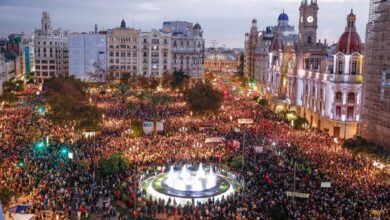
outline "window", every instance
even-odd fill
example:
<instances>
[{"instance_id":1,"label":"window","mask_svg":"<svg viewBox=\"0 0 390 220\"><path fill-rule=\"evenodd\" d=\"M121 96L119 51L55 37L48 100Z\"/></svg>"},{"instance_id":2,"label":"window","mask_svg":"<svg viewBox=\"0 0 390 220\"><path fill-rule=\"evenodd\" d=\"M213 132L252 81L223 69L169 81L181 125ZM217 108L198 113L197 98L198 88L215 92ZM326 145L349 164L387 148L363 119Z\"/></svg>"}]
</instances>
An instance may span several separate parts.
<instances>
[{"instance_id":1,"label":"window","mask_svg":"<svg viewBox=\"0 0 390 220\"><path fill-rule=\"evenodd\" d=\"M354 107L353 106L349 106L347 109L347 119L352 120L353 120L354 116Z\"/></svg>"},{"instance_id":2,"label":"window","mask_svg":"<svg viewBox=\"0 0 390 220\"><path fill-rule=\"evenodd\" d=\"M336 115L335 113L336 117L336 118L340 118L341 116L341 106L336 106Z\"/></svg>"},{"instance_id":3,"label":"window","mask_svg":"<svg viewBox=\"0 0 390 220\"><path fill-rule=\"evenodd\" d=\"M307 41L308 44L311 44L312 42L312 37L310 36L308 36Z\"/></svg>"},{"instance_id":4,"label":"window","mask_svg":"<svg viewBox=\"0 0 390 220\"><path fill-rule=\"evenodd\" d=\"M348 92L348 102L355 102L355 93L354 92L350 92L349 94Z\"/></svg>"},{"instance_id":5,"label":"window","mask_svg":"<svg viewBox=\"0 0 390 220\"><path fill-rule=\"evenodd\" d=\"M352 75L356 75L357 73L357 61L353 61L352 64L352 68L351 73Z\"/></svg>"},{"instance_id":6,"label":"window","mask_svg":"<svg viewBox=\"0 0 390 220\"><path fill-rule=\"evenodd\" d=\"M338 63L338 74L343 74L343 72L344 66L343 61L340 60Z\"/></svg>"},{"instance_id":7,"label":"window","mask_svg":"<svg viewBox=\"0 0 390 220\"><path fill-rule=\"evenodd\" d=\"M342 97L342 92L338 91L337 93L336 91L335 100L337 101L341 101Z\"/></svg>"}]
</instances>

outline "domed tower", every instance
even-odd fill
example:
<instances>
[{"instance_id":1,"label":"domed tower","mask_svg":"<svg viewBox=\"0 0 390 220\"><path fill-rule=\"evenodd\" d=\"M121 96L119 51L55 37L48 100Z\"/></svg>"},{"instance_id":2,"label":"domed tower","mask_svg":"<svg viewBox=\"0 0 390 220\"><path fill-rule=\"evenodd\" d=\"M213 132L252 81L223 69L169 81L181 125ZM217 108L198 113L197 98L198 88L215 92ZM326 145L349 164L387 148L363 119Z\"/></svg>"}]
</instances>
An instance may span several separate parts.
<instances>
[{"instance_id":1,"label":"domed tower","mask_svg":"<svg viewBox=\"0 0 390 220\"><path fill-rule=\"evenodd\" d=\"M289 21L289 17L288 16L284 11L283 9L283 12L279 15L278 20L278 26L287 26Z\"/></svg>"},{"instance_id":2,"label":"domed tower","mask_svg":"<svg viewBox=\"0 0 390 220\"><path fill-rule=\"evenodd\" d=\"M43 14L41 22L42 30L46 31L51 30L51 21L49 13L46 11L44 11Z\"/></svg>"},{"instance_id":3,"label":"domed tower","mask_svg":"<svg viewBox=\"0 0 390 220\"><path fill-rule=\"evenodd\" d=\"M335 64L334 66L336 74L361 75L362 73L363 58L362 51L362 46L360 37L356 30L355 24L356 20L356 16L351 9L351 13L347 17L347 25L344 32L341 36L338 42L337 47L337 52L335 56ZM348 55L348 57L344 55Z\"/></svg>"},{"instance_id":4,"label":"domed tower","mask_svg":"<svg viewBox=\"0 0 390 220\"><path fill-rule=\"evenodd\" d=\"M202 37L203 33L202 28L199 23L197 23L195 24L193 30L194 28L194 32L196 36Z\"/></svg>"},{"instance_id":5,"label":"domed tower","mask_svg":"<svg viewBox=\"0 0 390 220\"><path fill-rule=\"evenodd\" d=\"M347 16L347 26L345 29L345 31L340 38L337 45L337 50L345 54L351 54L355 52L361 53L361 40L359 35L356 31L355 23L356 21L356 16L351 9L351 13Z\"/></svg>"},{"instance_id":6,"label":"domed tower","mask_svg":"<svg viewBox=\"0 0 390 220\"><path fill-rule=\"evenodd\" d=\"M120 27L122 28L126 28L126 23L124 19L121 21L121 23Z\"/></svg>"}]
</instances>

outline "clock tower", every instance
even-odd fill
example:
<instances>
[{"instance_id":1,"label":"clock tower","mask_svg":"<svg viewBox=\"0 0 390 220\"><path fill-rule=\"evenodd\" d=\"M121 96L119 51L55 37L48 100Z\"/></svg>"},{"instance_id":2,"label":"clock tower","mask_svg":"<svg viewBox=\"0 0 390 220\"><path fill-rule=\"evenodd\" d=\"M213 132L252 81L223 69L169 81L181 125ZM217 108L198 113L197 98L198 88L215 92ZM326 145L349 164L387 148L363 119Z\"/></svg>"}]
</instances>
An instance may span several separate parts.
<instances>
[{"instance_id":1,"label":"clock tower","mask_svg":"<svg viewBox=\"0 0 390 220\"><path fill-rule=\"evenodd\" d=\"M299 28L299 36L301 45L306 46L315 45L317 40L318 18L318 12L319 8L317 2L317 0L302 0L301 5L299 9L300 13Z\"/></svg>"}]
</instances>

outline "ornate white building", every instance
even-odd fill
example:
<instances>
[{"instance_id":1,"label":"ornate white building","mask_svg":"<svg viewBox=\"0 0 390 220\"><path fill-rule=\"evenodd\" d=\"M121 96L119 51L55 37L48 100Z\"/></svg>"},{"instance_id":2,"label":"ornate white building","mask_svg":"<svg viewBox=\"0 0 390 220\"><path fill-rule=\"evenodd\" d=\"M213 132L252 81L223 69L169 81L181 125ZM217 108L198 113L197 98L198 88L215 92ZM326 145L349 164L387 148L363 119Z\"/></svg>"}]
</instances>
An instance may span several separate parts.
<instances>
[{"instance_id":1,"label":"ornate white building","mask_svg":"<svg viewBox=\"0 0 390 220\"><path fill-rule=\"evenodd\" d=\"M51 77L55 77L61 75L68 75L68 47L67 45L68 41L67 37L67 33L61 29L54 30L52 27L51 21L49 13L45 11L43 14L41 22L41 29L36 29L33 35L34 42L35 68L35 78L38 83L44 83L45 80Z\"/></svg>"},{"instance_id":2,"label":"ornate white building","mask_svg":"<svg viewBox=\"0 0 390 220\"><path fill-rule=\"evenodd\" d=\"M189 22L179 21L168 21L163 23L163 32L171 34L172 58L172 71L181 70L188 74L193 78L203 78L204 71L205 41L203 37L203 31L200 25L198 24L193 25L193 24Z\"/></svg>"},{"instance_id":3,"label":"ornate white building","mask_svg":"<svg viewBox=\"0 0 390 220\"><path fill-rule=\"evenodd\" d=\"M244 75L250 79L254 79L259 86L261 95L266 95L265 89L267 86L267 82L269 59L269 54L274 48L270 47L272 45L278 48L284 45L289 46L295 45L294 44L299 41L299 36L295 32L295 27L290 25L288 15L283 11L278 17L278 21L277 25L273 26L269 26L264 30L259 32L257 26L257 20L253 19L250 33L246 33L245 48L245 56ZM273 44L274 38L276 38L277 42Z\"/></svg>"},{"instance_id":4,"label":"ornate white building","mask_svg":"<svg viewBox=\"0 0 390 220\"><path fill-rule=\"evenodd\" d=\"M317 128L337 137L346 138L353 137L357 132L357 126L361 116L362 70L363 59L361 42L355 26L356 16L351 12L347 18L347 26L336 47L336 52L333 56L333 61L329 63L328 47L326 42L317 41L318 15L318 6L315 0L309 2L305 0L301 2L300 11L299 39L287 40L280 34L276 33L272 42L269 55L269 66L267 80L267 91L272 100L272 106L276 111L289 110L295 110L299 116L306 118L312 127Z\"/></svg>"},{"instance_id":5,"label":"ornate white building","mask_svg":"<svg viewBox=\"0 0 390 220\"><path fill-rule=\"evenodd\" d=\"M158 31L159 30L153 30L149 32L141 32L140 37L140 41L141 57L139 67L140 75L158 77L162 77L164 73L171 72L172 53L171 48L171 34Z\"/></svg>"}]
</instances>

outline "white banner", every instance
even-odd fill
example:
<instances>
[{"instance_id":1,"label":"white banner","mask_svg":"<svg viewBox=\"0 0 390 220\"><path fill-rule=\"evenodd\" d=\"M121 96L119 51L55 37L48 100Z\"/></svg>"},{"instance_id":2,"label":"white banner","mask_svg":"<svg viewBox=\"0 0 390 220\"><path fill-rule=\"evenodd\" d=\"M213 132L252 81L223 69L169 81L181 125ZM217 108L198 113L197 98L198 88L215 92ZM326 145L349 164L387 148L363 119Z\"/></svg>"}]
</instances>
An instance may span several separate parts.
<instances>
[{"instance_id":1,"label":"white banner","mask_svg":"<svg viewBox=\"0 0 390 220\"><path fill-rule=\"evenodd\" d=\"M261 146L255 146L254 148L256 153L262 153L263 151L263 147Z\"/></svg>"},{"instance_id":2,"label":"white banner","mask_svg":"<svg viewBox=\"0 0 390 220\"><path fill-rule=\"evenodd\" d=\"M243 118L242 119L238 119L238 124L253 124L253 119Z\"/></svg>"},{"instance_id":3,"label":"white banner","mask_svg":"<svg viewBox=\"0 0 390 220\"><path fill-rule=\"evenodd\" d=\"M294 192L287 191L286 193L288 197L292 197L305 198L309 198L310 194L306 193Z\"/></svg>"},{"instance_id":4,"label":"white banner","mask_svg":"<svg viewBox=\"0 0 390 220\"><path fill-rule=\"evenodd\" d=\"M160 121L156 123L157 125L157 131L160 132L164 131L164 125L163 121Z\"/></svg>"},{"instance_id":5,"label":"white banner","mask_svg":"<svg viewBox=\"0 0 390 220\"><path fill-rule=\"evenodd\" d=\"M96 132L83 132L83 134L85 138L89 138L95 136L96 134Z\"/></svg>"},{"instance_id":6,"label":"white banner","mask_svg":"<svg viewBox=\"0 0 390 220\"><path fill-rule=\"evenodd\" d=\"M331 182L321 182L321 188L331 188Z\"/></svg>"},{"instance_id":7,"label":"white banner","mask_svg":"<svg viewBox=\"0 0 390 220\"><path fill-rule=\"evenodd\" d=\"M151 135L153 132L153 122L148 121L144 121L143 126L143 131L145 135Z\"/></svg>"},{"instance_id":8,"label":"white banner","mask_svg":"<svg viewBox=\"0 0 390 220\"><path fill-rule=\"evenodd\" d=\"M226 140L222 137L216 137L212 138L207 138L205 139L205 143L219 143L224 141Z\"/></svg>"},{"instance_id":9,"label":"white banner","mask_svg":"<svg viewBox=\"0 0 390 220\"><path fill-rule=\"evenodd\" d=\"M146 121L144 121L143 126L143 131L145 135L152 135L153 133L153 126L154 122ZM164 131L164 125L163 121L158 121L160 122L156 122L156 128L157 132L161 132Z\"/></svg>"}]
</instances>

